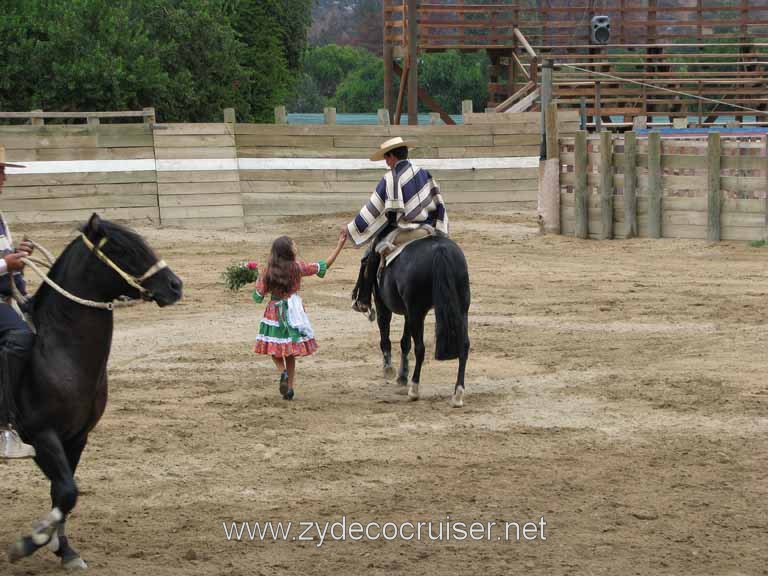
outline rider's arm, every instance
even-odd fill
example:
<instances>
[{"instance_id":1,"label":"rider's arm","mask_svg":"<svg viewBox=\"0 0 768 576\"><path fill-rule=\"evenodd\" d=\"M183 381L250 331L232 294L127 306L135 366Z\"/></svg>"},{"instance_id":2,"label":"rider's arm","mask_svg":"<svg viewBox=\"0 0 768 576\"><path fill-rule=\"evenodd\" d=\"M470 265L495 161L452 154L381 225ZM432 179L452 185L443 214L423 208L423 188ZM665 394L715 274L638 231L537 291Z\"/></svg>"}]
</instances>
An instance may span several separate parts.
<instances>
[{"instance_id":1,"label":"rider's arm","mask_svg":"<svg viewBox=\"0 0 768 576\"><path fill-rule=\"evenodd\" d=\"M347 239L347 234L346 230L341 232L336 246L332 252L325 260L327 268L331 267L342 250Z\"/></svg>"}]
</instances>

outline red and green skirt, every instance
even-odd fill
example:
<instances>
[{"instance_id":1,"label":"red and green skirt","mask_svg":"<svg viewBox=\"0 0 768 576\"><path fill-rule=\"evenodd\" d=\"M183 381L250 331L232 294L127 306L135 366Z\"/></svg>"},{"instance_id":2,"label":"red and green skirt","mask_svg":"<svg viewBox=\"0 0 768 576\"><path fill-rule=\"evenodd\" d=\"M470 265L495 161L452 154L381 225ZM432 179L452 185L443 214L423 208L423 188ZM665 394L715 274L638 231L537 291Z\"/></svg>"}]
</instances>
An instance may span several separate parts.
<instances>
[{"instance_id":1,"label":"red and green skirt","mask_svg":"<svg viewBox=\"0 0 768 576\"><path fill-rule=\"evenodd\" d=\"M263 317L260 323L259 330L254 349L254 353L269 355L277 357L296 356L308 356L312 354L319 348L315 339L303 336L300 332L289 325L286 319L286 312L287 304L285 300L271 300L268 304Z\"/></svg>"}]
</instances>

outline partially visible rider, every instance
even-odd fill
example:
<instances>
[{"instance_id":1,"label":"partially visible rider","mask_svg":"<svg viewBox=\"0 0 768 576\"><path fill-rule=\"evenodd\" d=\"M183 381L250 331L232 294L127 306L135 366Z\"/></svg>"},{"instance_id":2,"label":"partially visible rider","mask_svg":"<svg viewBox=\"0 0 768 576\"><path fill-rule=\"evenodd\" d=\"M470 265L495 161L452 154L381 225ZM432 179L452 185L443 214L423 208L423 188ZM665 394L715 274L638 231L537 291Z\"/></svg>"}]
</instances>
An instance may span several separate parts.
<instances>
[{"instance_id":1,"label":"partially visible rider","mask_svg":"<svg viewBox=\"0 0 768 576\"><path fill-rule=\"evenodd\" d=\"M362 259L358 280L353 295L353 309L368 315L370 321L375 318L371 302L373 286L380 259L379 254L370 248L395 228L410 230L428 228L438 234L448 235L448 219L446 209L437 183L428 171L418 167L408 159L409 150L413 145L398 136L384 142L371 157L371 161L385 160L389 170L381 179L367 203L347 226L348 236L356 246L370 243Z\"/></svg>"},{"instance_id":2,"label":"partially visible rider","mask_svg":"<svg viewBox=\"0 0 768 576\"><path fill-rule=\"evenodd\" d=\"M18 421L18 409L15 401L26 365L34 343L34 336L27 324L9 304L12 293L11 282L13 282L22 294L27 294L22 271L25 265L22 259L30 255L34 248L28 241L22 241L15 249L10 230L4 217L0 212L0 458L27 458L36 456L33 447L23 442L16 429ZM23 168L22 166L5 162L5 149L0 146L0 194L6 179L5 173L6 167Z\"/></svg>"}]
</instances>

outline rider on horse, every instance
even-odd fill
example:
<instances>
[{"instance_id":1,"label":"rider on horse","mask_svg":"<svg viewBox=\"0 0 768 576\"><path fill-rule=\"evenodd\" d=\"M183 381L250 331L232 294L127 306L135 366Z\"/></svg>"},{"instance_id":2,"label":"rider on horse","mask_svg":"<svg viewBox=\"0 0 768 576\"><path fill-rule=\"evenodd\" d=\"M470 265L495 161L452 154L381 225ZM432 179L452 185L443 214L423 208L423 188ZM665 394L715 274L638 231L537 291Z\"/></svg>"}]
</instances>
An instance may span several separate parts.
<instances>
[{"instance_id":1,"label":"rider on horse","mask_svg":"<svg viewBox=\"0 0 768 576\"><path fill-rule=\"evenodd\" d=\"M408 160L408 151L412 144L397 137L384 142L369 160L376 161L385 160L390 170L382 177L370 199L354 219L347 226L348 235L356 246L360 246L375 238L371 244L375 246L379 240L394 230L410 230L425 229L434 234L448 236L448 219L445 207L438 185L427 170L417 167ZM362 259L358 280L353 293L353 309L368 315L370 320L374 319L371 301L374 280L380 261L380 254L369 246Z\"/></svg>"},{"instance_id":2,"label":"rider on horse","mask_svg":"<svg viewBox=\"0 0 768 576\"><path fill-rule=\"evenodd\" d=\"M22 294L26 294L25 284L22 272L25 265L22 259L30 255L34 248L26 239L14 250L11 234L4 217L0 213L0 458L26 458L35 456L35 451L33 447L23 442L14 428L18 417L18 413L15 402L15 395L21 382L21 377L34 343L34 336L27 324L12 307L9 303L12 293L12 281ZM0 194L5 183L5 167L24 167L19 165L5 163L5 150L0 146Z\"/></svg>"}]
</instances>

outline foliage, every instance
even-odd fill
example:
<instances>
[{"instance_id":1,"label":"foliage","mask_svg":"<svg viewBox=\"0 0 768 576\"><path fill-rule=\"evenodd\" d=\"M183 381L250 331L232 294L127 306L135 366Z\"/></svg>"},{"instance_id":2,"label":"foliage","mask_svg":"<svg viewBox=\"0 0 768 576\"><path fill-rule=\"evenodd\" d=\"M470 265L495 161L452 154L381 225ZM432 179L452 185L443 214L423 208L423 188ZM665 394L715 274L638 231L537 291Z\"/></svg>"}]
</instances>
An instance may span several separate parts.
<instances>
[{"instance_id":1,"label":"foliage","mask_svg":"<svg viewBox=\"0 0 768 576\"><path fill-rule=\"evenodd\" d=\"M311 0L126 0L118 3L110 0L5 0L0 25L0 57L4 64L4 73L0 79L0 108L7 110L122 110L154 106L161 121L212 121L220 118L223 107L235 107L242 120L271 120L273 107L284 102L293 89L305 45Z\"/></svg>"},{"instance_id":2,"label":"foliage","mask_svg":"<svg viewBox=\"0 0 768 576\"><path fill-rule=\"evenodd\" d=\"M472 99L475 110L484 110L488 101L488 59L484 51L471 53L464 53L457 51L448 51L440 53L431 53L424 55L419 71L419 83L448 113L457 114L461 112L461 104L462 100Z\"/></svg>"},{"instance_id":3,"label":"foliage","mask_svg":"<svg viewBox=\"0 0 768 576\"><path fill-rule=\"evenodd\" d=\"M226 287L229 291L236 291L249 284L256 282L259 274L258 269L258 264L255 262L239 262L230 264L221 275Z\"/></svg>"},{"instance_id":4,"label":"foliage","mask_svg":"<svg viewBox=\"0 0 768 576\"><path fill-rule=\"evenodd\" d=\"M377 59L350 73L338 87L335 99L336 108L339 112L360 113L372 112L383 107L384 85L384 78L383 63Z\"/></svg>"},{"instance_id":5,"label":"foliage","mask_svg":"<svg viewBox=\"0 0 768 576\"><path fill-rule=\"evenodd\" d=\"M329 45L308 49L303 60L304 77L301 82L302 87L296 100L289 104L290 110L302 112L319 112L323 106L335 106L338 112L369 113L383 107L383 61L365 50L346 46ZM419 84L449 113L459 113L463 99L473 99L475 109L484 109L488 98L488 61L484 52L466 54L455 51L442 53L425 54L419 65ZM399 85L399 78L395 76L395 92ZM427 111L423 102L421 111Z\"/></svg>"}]
</instances>

